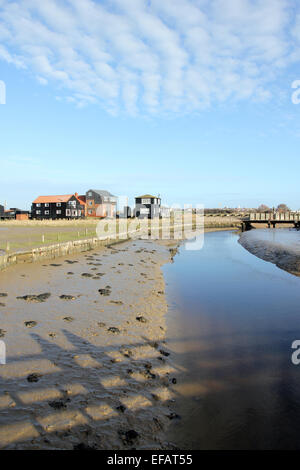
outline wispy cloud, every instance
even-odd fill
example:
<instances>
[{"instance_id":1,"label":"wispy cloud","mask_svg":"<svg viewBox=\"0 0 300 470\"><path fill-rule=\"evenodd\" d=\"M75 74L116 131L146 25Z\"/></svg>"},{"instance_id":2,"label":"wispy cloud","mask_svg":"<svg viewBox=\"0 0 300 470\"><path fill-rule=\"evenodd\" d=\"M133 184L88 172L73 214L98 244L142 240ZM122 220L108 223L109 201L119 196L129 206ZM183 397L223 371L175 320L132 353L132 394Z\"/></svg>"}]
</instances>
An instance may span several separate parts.
<instances>
[{"instance_id":1,"label":"wispy cloud","mask_svg":"<svg viewBox=\"0 0 300 470\"><path fill-rule=\"evenodd\" d=\"M30 70L41 84L54 84L69 101L82 105L89 103L98 103L112 113L179 113L196 111L213 104L231 100L264 100L271 97L272 86L278 75L294 61L299 60L299 15L287 0L104 0L100 2L95 0L0 0L0 59Z\"/></svg>"}]
</instances>

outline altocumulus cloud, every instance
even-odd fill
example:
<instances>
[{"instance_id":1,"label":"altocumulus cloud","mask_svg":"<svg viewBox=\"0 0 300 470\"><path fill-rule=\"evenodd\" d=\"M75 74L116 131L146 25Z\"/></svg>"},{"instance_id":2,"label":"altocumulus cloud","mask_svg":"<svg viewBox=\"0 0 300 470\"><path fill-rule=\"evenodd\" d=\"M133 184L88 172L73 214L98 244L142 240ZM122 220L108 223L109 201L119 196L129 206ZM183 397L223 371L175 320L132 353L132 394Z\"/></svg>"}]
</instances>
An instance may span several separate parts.
<instances>
[{"instance_id":1,"label":"altocumulus cloud","mask_svg":"<svg viewBox=\"0 0 300 470\"><path fill-rule=\"evenodd\" d=\"M271 97L272 84L283 70L299 60L300 18L296 1L291 8L290 0L88 0L0 0L0 59L33 73L40 84L56 86L59 97L78 104L98 103L111 113L149 114L182 113L197 111L211 105L229 100L265 100Z\"/></svg>"}]
</instances>

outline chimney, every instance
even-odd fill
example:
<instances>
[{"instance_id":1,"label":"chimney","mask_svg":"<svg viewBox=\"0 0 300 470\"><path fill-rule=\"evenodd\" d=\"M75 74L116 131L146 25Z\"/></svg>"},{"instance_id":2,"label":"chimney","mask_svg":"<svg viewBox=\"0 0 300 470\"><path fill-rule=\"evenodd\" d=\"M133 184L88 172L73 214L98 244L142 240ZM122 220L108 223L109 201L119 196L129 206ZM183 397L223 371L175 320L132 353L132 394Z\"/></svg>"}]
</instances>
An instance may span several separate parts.
<instances>
[{"instance_id":1,"label":"chimney","mask_svg":"<svg viewBox=\"0 0 300 470\"><path fill-rule=\"evenodd\" d=\"M75 197L78 197L78 193L76 191L75 193Z\"/></svg>"}]
</instances>

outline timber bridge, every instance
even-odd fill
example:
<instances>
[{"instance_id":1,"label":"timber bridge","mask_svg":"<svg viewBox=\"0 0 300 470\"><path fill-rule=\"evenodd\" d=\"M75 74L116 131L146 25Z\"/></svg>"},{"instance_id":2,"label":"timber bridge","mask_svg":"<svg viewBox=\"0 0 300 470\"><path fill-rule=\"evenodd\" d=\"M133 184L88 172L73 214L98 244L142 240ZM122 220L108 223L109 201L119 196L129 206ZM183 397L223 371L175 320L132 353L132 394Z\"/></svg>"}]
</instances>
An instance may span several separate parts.
<instances>
[{"instance_id":1,"label":"timber bridge","mask_svg":"<svg viewBox=\"0 0 300 470\"><path fill-rule=\"evenodd\" d=\"M267 227L271 228L275 228L277 224L288 224L293 225L297 228L300 228L300 213L290 212L272 212L254 212L249 214L249 216L242 218L242 231L251 230L253 224L263 224Z\"/></svg>"}]
</instances>

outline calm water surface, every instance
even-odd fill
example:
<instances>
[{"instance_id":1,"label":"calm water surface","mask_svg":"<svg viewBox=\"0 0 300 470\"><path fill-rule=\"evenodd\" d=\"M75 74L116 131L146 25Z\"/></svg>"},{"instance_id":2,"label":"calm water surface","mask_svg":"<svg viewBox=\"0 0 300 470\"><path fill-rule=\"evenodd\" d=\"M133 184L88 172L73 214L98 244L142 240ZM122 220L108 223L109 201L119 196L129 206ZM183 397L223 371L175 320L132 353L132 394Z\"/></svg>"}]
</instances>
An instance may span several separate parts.
<instances>
[{"instance_id":1,"label":"calm water surface","mask_svg":"<svg viewBox=\"0 0 300 470\"><path fill-rule=\"evenodd\" d=\"M169 304L168 333L177 380L175 388L177 412L183 417L171 427L171 439L183 448L197 449L300 448L300 367L291 363L291 343L296 339L300 339L300 279L252 255L238 244L238 234L231 232L206 233L204 248L199 251L187 251L182 246L173 264L164 266Z\"/></svg>"}]
</instances>

